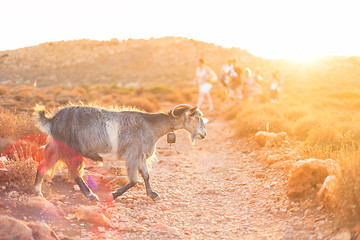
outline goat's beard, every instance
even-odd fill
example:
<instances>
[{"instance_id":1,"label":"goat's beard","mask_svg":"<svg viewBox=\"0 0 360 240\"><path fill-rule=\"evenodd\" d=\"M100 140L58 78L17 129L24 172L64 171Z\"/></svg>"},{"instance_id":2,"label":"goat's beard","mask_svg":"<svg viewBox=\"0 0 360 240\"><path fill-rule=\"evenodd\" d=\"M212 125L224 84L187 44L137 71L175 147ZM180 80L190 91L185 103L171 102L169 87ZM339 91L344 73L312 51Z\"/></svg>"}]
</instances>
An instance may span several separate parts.
<instances>
[{"instance_id":1,"label":"goat's beard","mask_svg":"<svg viewBox=\"0 0 360 240\"><path fill-rule=\"evenodd\" d=\"M192 134L191 133L190 138L192 145L195 145L195 141L196 135Z\"/></svg>"}]
</instances>

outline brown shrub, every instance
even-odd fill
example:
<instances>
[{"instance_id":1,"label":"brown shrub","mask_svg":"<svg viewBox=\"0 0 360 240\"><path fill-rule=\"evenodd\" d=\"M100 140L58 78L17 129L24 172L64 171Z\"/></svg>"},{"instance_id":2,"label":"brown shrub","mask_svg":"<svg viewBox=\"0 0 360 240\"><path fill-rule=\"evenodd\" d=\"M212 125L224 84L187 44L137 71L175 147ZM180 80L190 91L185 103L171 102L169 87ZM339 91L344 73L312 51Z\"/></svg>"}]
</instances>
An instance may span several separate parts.
<instances>
[{"instance_id":1,"label":"brown shrub","mask_svg":"<svg viewBox=\"0 0 360 240\"><path fill-rule=\"evenodd\" d=\"M181 94L177 93L171 93L166 95L165 100L176 104L184 103L188 102L186 100Z\"/></svg>"},{"instance_id":2,"label":"brown shrub","mask_svg":"<svg viewBox=\"0 0 360 240\"><path fill-rule=\"evenodd\" d=\"M18 91L13 95L14 99L19 100L17 101L21 101L32 97L32 94L30 90L28 89L22 89Z\"/></svg>"},{"instance_id":3,"label":"brown shrub","mask_svg":"<svg viewBox=\"0 0 360 240\"><path fill-rule=\"evenodd\" d=\"M165 101L168 94L172 94L173 92L173 90L165 86L161 85L157 85L148 89L149 92L155 95L158 100L161 101Z\"/></svg>"},{"instance_id":4,"label":"brown shrub","mask_svg":"<svg viewBox=\"0 0 360 240\"><path fill-rule=\"evenodd\" d=\"M50 101L46 103L46 109L49 110L59 107L60 105L58 102Z\"/></svg>"},{"instance_id":5,"label":"brown shrub","mask_svg":"<svg viewBox=\"0 0 360 240\"><path fill-rule=\"evenodd\" d=\"M1 87L0 85L0 95L5 95L9 92L9 88L6 86L2 85Z\"/></svg>"},{"instance_id":6,"label":"brown shrub","mask_svg":"<svg viewBox=\"0 0 360 240\"><path fill-rule=\"evenodd\" d=\"M340 170L337 176L338 180L338 186L335 193L336 197L341 205L337 210L338 216L342 222L344 221L355 222L355 223L360 221L360 211L359 213L360 205L360 172L359 149L355 148L343 148L337 155L337 163L339 164Z\"/></svg>"},{"instance_id":7,"label":"brown shrub","mask_svg":"<svg viewBox=\"0 0 360 240\"><path fill-rule=\"evenodd\" d=\"M37 169L37 165L32 161L18 158L16 159L10 159L5 162L5 169L8 171L4 171L0 179L0 183L3 185L7 185L7 191L15 189L18 191L28 192L32 189L34 182L36 174Z\"/></svg>"},{"instance_id":8,"label":"brown shrub","mask_svg":"<svg viewBox=\"0 0 360 240\"><path fill-rule=\"evenodd\" d=\"M71 91L70 89L69 96L75 98L77 97L80 98L87 98L87 93L86 89L85 89L82 87L75 87L77 88L73 88Z\"/></svg>"},{"instance_id":9,"label":"brown shrub","mask_svg":"<svg viewBox=\"0 0 360 240\"><path fill-rule=\"evenodd\" d=\"M59 94L63 91L63 87L59 86L54 86L50 88L47 92L48 94L53 95L55 96Z\"/></svg>"},{"instance_id":10,"label":"brown shrub","mask_svg":"<svg viewBox=\"0 0 360 240\"><path fill-rule=\"evenodd\" d=\"M14 114L9 110L2 107L0 107L0 138L8 138L17 139L24 136L36 134L39 134L40 132L35 125L35 124L34 120L30 117L26 115L20 114Z\"/></svg>"},{"instance_id":11,"label":"brown shrub","mask_svg":"<svg viewBox=\"0 0 360 240\"><path fill-rule=\"evenodd\" d=\"M190 102L194 99L196 99L196 92L195 92L191 90L185 90L181 92L181 94L184 98L187 101L185 102Z\"/></svg>"},{"instance_id":12,"label":"brown shrub","mask_svg":"<svg viewBox=\"0 0 360 240\"><path fill-rule=\"evenodd\" d=\"M113 104L114 100L116 97L116 95L110 94L109 95L105 95L101 97L100 101L102 102L100 103L107 104Z\"/></svg>"},{"instance_id":13,"label":"brown shrub","mask_svg":"<svg viewBox=\"0 0 360 240\"><path fill-rule=\"evenodd\" d=\"M145 98L144 98L134 97L136 98L126 99L124 103L125 106L134 107L147 112L156 112L160 107L157 101L156 102L152 102Z\"/></svg>"},{"instance_id":14,"label":"brown shrub","mask_svg":"<svg viewBox=\"0 0 360 240\"><path fill-rule=\"evenodd\" d=\"M44 101L48 99L49 97L46 93L41 91L36 91L38 92L34 93L34 98L38 101Z\"/></svg>"}]
</instances>

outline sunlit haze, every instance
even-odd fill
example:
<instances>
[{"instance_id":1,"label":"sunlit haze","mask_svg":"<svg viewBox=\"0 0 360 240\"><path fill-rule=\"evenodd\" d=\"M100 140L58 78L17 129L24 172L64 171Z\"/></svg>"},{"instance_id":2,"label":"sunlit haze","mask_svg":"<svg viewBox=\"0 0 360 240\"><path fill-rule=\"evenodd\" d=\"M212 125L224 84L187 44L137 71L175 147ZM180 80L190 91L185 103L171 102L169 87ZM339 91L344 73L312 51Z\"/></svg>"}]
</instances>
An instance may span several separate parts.
<instances>
[{"instance_id":1,"label":"sunlit haze","mask_svg":"<svg viewBox=\"0 0 360 240\"><path fill-rule=\"evenodd\" d=\"M226 47L238 47L263 58L275 58L308 59L313 57L333 55L350 56L360 56L360 35L357 30L360 19L357 1L307 0L249 0L245 1L227 0L218 1L188 0L175 1L161 0L105 0L101 1L83 0L64 0L60 1L38 0L13 0L0 2L0 7L3 11L0 15L1 27L0 51L25 47L51 41L83 39L100 40L139 38L145 39L169 36L184 37L216 44Z\"/></svg>"}]
</instances>

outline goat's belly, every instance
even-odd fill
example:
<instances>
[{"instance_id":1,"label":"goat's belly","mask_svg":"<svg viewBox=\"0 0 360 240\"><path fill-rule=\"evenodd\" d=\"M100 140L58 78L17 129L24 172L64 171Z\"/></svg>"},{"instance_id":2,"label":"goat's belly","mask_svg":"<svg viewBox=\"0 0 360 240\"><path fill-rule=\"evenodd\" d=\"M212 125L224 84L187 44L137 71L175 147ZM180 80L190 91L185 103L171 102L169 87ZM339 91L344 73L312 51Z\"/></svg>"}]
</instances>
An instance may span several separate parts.
<instances>
[{"instance_id":1,"label":"goat's belly","mask_svg":"<svg viewBox=\"0 0 360 240\"><path fill-rule=\"evenodd\" d=\"M115 153L109 152L111 153L100 153L99 156L103 158L106 158L114 160L118 159L118 157L116 153Z\"/></svg>"}]
</instances>

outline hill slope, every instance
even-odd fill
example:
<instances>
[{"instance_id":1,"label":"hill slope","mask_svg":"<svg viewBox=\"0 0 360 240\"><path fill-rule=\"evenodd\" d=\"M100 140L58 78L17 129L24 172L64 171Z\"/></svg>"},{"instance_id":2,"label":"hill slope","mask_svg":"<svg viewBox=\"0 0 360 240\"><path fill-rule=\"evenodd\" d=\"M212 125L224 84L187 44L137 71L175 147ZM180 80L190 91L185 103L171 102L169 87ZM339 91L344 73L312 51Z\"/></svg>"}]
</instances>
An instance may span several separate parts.
<instances>
[{"instance_id":1,"label":"hill slope","mask_svg":"<svg viewBox=\"0 0 360 240\"><path fill-rule=\"evenodd\" d=\"M37 84L41 86L57 84L72 85L101 83L114 84L121 84L136 83L142 86L148 86L156 84L173 85L179 85L190 82L193 78L198 58L203 56L215 71L219 71L223 63L230 57L236 58L241 65L250 66L259 64L262 59L255 57L244 50L236 48L225 48L208 43L183 38L168 37L159 39L141 40L135 40L131 39L120 42L116 39L109 41L77 40L69 41L51 42L15 50L0 52L0 82L13 83Z\"/></svg>"}]
</instances>

